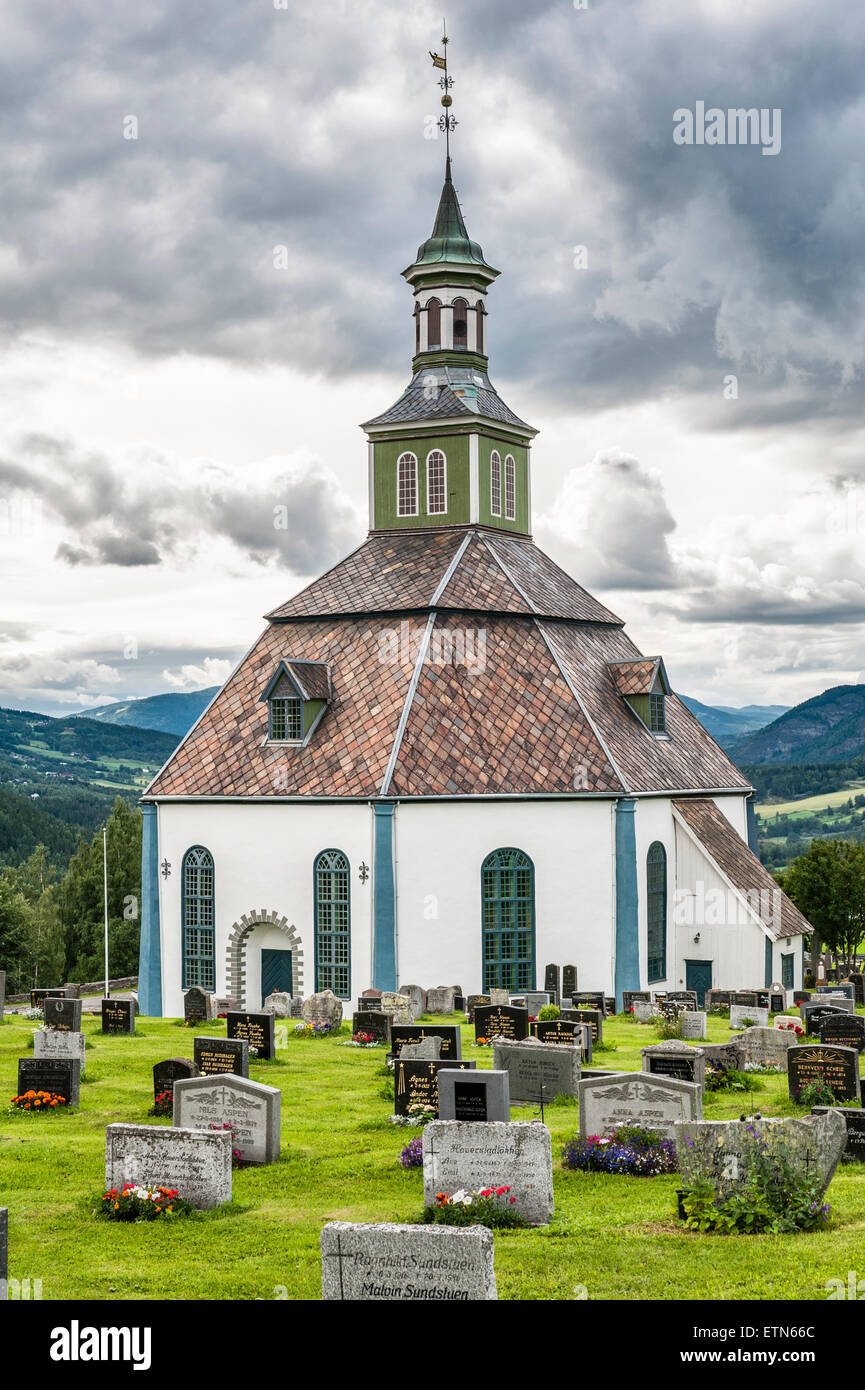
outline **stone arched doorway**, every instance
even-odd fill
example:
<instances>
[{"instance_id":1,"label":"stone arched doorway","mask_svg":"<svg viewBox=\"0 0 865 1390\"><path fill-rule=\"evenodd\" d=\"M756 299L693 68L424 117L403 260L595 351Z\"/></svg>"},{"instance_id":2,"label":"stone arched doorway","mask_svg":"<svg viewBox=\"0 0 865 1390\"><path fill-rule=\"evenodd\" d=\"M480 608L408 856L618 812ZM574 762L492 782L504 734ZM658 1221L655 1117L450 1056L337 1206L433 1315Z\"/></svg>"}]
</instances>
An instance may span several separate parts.
<instances>
[{"instance_id":1,"label":"stone arched doorway","mask_svg":"<svg viewBox=\"0 0 865 1390\"><path fill-rule=\"evenodd\" d=\"M283 933L292 956L292 969L293 991L295 995L303 996L303 948L295 927L283 916L274 911L252 910L232 925L228 938L226 953L226 980L228 997L237 1000L243 1008L259 1008L259 1000L247 1000L246 956L247 946L250 935L258 927L274 927Z\"/></svg>"}]
</instances>

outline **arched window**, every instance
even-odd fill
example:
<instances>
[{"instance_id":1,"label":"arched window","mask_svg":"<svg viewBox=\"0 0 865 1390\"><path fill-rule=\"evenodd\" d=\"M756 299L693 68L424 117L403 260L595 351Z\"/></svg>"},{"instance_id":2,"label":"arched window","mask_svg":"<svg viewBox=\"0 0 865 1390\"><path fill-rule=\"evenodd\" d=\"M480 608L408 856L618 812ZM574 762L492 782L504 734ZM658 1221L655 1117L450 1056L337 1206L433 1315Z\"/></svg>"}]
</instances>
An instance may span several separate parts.
<instances>
[{"instance_id":1,"label":"arched window","mask_svg":"<svg viewBox=\"0 0 865 1390\"><path fill-rule=\"evenodd\" d=\"M447 513L446 491L446 459L444 453L439 450L433 450L428 454L426 463L427 469L427 511L430 515Z\"/></svg>"},{"instance_id":2,"label":"arched window","mask_svg":"<svg viewBox=\"0 0 865 1390\"><path fill-rule=\"evenodd\" d=\"M515 991L534 988L535 974L534 947L534 867L530 858L519 849L507 848L492 852L483 862L482 873L483 989L500 988Z\"/></svg>"},{"instance_id":3,"label":"arched window","mask_svg":"<svg viewBox=\"0 0 865 1390\"><path fill-rule=\"evenodd\" d=\"M429 349L438 349L441 345L441 302L436 298L431 298L427 304L427 343Z\"/></svg>"},{"instance_id":4,"label":"arched window","mask_svg":"<svg viewBox=\"0 0 865 1390\"><path fill-rule=\"evenodd\" d=\"M314 871L315 910L314 915L315 939L315 991L329 989L341 999L350 998L350 926L349 861L341 851L331 849L320 853L315 860Z\"/></svg>"},{"instance_id":5,"label":"arched window","mask_svg":"<svg viewBox=\"0 0 865 1390\"><path fill-rule=\"evenodd\" d=\"M414 313L415 325L415 352L416 354L420 352L421 341L420 326L420 308L416 304Z\"/></svg>"},{"instance_id":6,"label":"arched window","mask_svg":"<svg viewBox=\"0 0 865 1390\"><path fill-rule=\"evenodd\" d=\"M183 951L182 984L184 989L196 986L208 991L215 990L214 911L214 859L206 848L195 846L186 851L182 865L182 929Z\"/></svg>"},{"instance_id":7,"label":"arched window","mask_svg":"<svg viewBox=\"0 0 865 1390\"><path fill-rule=\"evenodd\" d=\"M516 520L516 495L515 462L511 455L507 455L505 461L505 511L506 519Z\"/></svg>"},{"instance_id":8,"label":"arched window","mask_svg":"<svg viewBox=\"0 0 865 1390\"><path fill-rule=\"evenodd\" d=\"M398 460L397 471L398 516L412 516L418 514L418 494L417 457L412 453L408 452L401 455Z\"/></svg>"},{"instance_id":9,"label":"arched window","mask_svg":"<svg viewBox=\"0 0 865 1390\"><path fill-rule=\"evenodd\" d=\"M468 342L468 302L463 298L456 298L453 302L453 348L467 348Z\"/></svg>"},{"instance_id":10,"label":"arched window","mask_svg":"<svg viewBox=\"0 0 865 1390\"><path fill-rule=\"evenodd\" d=\"M656 982L666 978L667 893L667 860L665 848L661 842L655 842L650 845L647 857L647 973L649 982Z\"/></svg>"},{"instance_id":11,"label":"arched window","mask_svg":"<svg viewBox=\"0 0 865 1390\"><path fill-rule=\"evenodd\" d=\"M476 345L478 353L484 354L484 319L485 313L483 303L480 299L475 306L476 318Z\"/></svg>"},{"instance_id":12,"label":"arched window","mask_svg":"<svg viewBox=\"0 0 865 1390\"><path fill-rule=\"evenodd\" d=\"M501 461L499 453L494 450L490 458L490 508L492 516L501 516Z\"/></svg>"}]
</instances>

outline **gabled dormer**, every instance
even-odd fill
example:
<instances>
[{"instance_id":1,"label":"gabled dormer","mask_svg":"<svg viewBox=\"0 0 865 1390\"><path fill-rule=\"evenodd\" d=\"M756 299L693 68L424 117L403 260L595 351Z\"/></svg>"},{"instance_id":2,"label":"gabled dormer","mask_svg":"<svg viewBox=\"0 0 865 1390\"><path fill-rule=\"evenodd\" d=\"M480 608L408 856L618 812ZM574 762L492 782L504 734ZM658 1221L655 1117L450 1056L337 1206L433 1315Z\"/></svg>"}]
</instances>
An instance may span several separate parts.
<instances>
[{"instance_id":1,"label":"gabled dormer","mask_svg":"<svg viewBox=\"0 0 865 1390\"><path fill-rule=\"evenodd\" d=\"M261 699L268 707L268 728L266 743L304 746L323 717L332 699L332 686L329 666L322 662L281 659Z\"/></svg>"},{"instance_id":2,"label":"gabled dormer","mask_svg":"<svg viewBox=\"0 0 865 1390\"><path fill-rule=\"evenodd\" d=\"M656 657L608 663L608 668L619 694L651 734L660 737L667 737L666 722L665 697L672 693L662 657Z\"/></svg>"}]
</instances>

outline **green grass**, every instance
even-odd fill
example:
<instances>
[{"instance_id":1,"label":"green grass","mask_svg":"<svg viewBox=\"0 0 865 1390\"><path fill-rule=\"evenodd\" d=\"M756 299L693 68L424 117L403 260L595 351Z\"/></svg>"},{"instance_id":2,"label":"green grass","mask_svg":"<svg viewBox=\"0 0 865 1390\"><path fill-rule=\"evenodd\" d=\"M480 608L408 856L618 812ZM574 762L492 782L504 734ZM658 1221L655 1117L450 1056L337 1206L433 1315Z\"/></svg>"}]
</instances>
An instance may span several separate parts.
<instances>
[{"instance_id":1,"label":"green grass","mask_svg":"<svg viewBox=\"0 0 865 1390\"><path fill-rule=\"evenodd\" d=\"M756 805L756 812L764 821L768 821L777 815L789 815L794 817L798 814L807 815L832 807L845 804L864 790L862 780L857 780L838 790L816 794L808 797L781 802L772 802Z\"/></svg>"},{"instance_id":2,"label":"green grass","mask_svg":"<svg viewBox=\"0 0 865 1390\"><path fill-rule=\"evenodd\" d=\"M174 1055L191 1055L193 1033L170 1020L142 1019L138 1036L103 1037L98 1020L86 1016L87 1071L78 1112L32 1115L5 1107L16 1089L18 1056L30 1055L25 1042L36 1025L8 1016L0 1030L0 1204L10 1208L10 1278L41 1278L43 1299L317 1299L320 1294L319 1231L327 1220L417 1221L422 1211L422 1173L400 1169L396 1157L415 1131L389 1126L390 1104L381 1096L383 1051L342 1048L336 1039L289 1041L274 1063L251 1063L250 1074L282 1089L282 1157L276 1165L234 1173L234 1201L229 1208L172 1224L115 1225L94 1219L90 1200L103 1190L105 1125L112 1122L165 1123L149 1119L153 1062ZM865 1164L840 1167L828 1193L834 1211L828 1230L794 1236L722 1237L687 1232L674 1216L676 1178L637 1179L563 1171L561 1146L578 1128L574 1105L552 1105L544 1112L553 1140L556 1213L549 1228L495 1234L495 1266L500 1299L571 1300L580 1284L592 1299L825 1299L825 1281L861 1269L865 1231ZM786 1098L786 1079L771 1077L754 1094L706 1094L705 1118L734 1119L747 1107L772 1115L799 1113ZM598 1056L599 1066L639 1070L641 1046L656 1040L652 1029L622 1018L606 1021L605 1035L618 1049ZM463 1054L491 1068L492 1050L473 1047L473 1028L463 1027ZM709 1021L710 1041L727 1039L726 1019ZM535 1119L535 1107L514 1108L514 1119Z\"/></svg>"}]
</instances>

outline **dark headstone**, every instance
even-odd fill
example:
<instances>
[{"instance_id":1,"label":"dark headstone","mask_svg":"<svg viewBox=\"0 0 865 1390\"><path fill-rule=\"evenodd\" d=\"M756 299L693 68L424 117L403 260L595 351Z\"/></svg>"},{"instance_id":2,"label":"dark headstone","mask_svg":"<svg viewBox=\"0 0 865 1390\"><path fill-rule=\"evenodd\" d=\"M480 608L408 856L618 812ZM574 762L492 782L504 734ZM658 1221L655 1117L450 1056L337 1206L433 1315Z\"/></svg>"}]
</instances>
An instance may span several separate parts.
<instances>
[{"instance_id":1,"label":"dark headstone","mask_svg":"<svg viewBox=\"0 0 865 1390\"><path fill-rule=\"evenodd\" d=\"M848 998L855 1001L855 989L853 983L849 981L845 981L827 985L821 985L817 987L817 995L820 996L833 994L837 995L839 994L844 995Z\"/></svg>"},{"instance_id":2,"label":"dark headstone","mask_svg":"<svg viewBox=\"0 0 865 1390\"><path fill-rule=\"evenodd\" d=\"M593 1045L603 1041L603 1013L600 1009L592 1008L574 1008L563 1012L561 1016L571 1021L588 1024L591 1028Z\"/></svg>"},{"instance_id":3,"label":"dark headstone","mask_svg":"<svg viewBox=\"0 0 865 1390\"><path fill-rule=\"evenodd\" d=\"M474 1013L475 1037L490 1040L494 1037L501 1036L509 1039L520 1040L528 1036L529 1024L528 1010L505 1005L476 1006Z\"/></svg>"},{"instance_id":4,"label":"dark headstone","mask_svg":"<svg viewBox=\"0 0 865 1390\"><path fill-rule=\"evenodd\" d=\"M605 1011L607 1016L613 1016L617 1013L616 1006L616 1000L615 996L607 996L605 999Z\"/></svg>"},{"instance_id":5,"label":"dark headstone","mask_svg":"<svg viewBox=\"0 0 865 1390\"><path fill-rule=\"evenodd\" d=\"M37 988L30 991L30 1007L43 1009L43 1003L46 997L64 998L65 996L63 989L47 989Z\"/></svg>"},{"instance_id":6,"label":"dark headstone","mask_svg":"<svg viewBox=\"0 0 865 1390\"><path fill-rule=\"evenodd\" d=\"M755 991L757 1007L762 1008L769 1009L770 1005L770 995L768 990L761 989Z\"/></svg>"},{"instance_id":7,"label":"dark headstone","mask_svg":"<svg viewBox=\"0 0 865 1390\"><path fill-rule=\"evenodd\" d=\"M854 988L854 1000L857 1005L865 1005L865 976L860 973L855 973L851 972L850 980Z\"/></svg>"},{"instance_id":8,"label":"dark headstone","mask_svg":"<svg viewBox=\"0 0 865 1390\"><path fill-rule=\"evenodd\" d=\"M756 991L734 991L731 996L731 1004L740 1005L746 1007L758 1007L758 997Z\"/></svg>"},{"instance_id":9,"label":"dark headstone","mask_svg":"<svg viewBox=\"0 0 865 1390\"><path fill-rule=\"evenodd\" d=\"M80 1059L20 1058L18 1064L18 1095L23 1094L29 1090L44 1091L63 1096L69 1105L78 1105L80 1092Z\"/></svg>"},{"instance_id":10,"label":"dark headstone","mask_svg":"<svg viewBox=\"0 0 865 1390\"><path fill-rule=\"evenodd\" d=\"M465 996L460 993L454 994L454 1011L461 1012L465 1012L465 1002L466 1004Z\"/></svg>"},{"instance_id":11,"label":"dark headstone","mask_svg":"<svg viewBox=\"0 0 865 1390\"><path fill-rule=\"evenodd\" d=\"M193 1024L209 1020L212 1015L212 996L197 986L193 986L184 993L184 1018L187 1023Z\"/></svg>"},{"instance_id":12,"label":"dark headstone","mask_svg":"<svg viewBox=\"0 0 865 1390\"><path fill-rule=\"evenodd\" d=\"M562 971L562 996L572 998L578 988L578 977L577 968L574 964L564 965Z\"/></svg>"},{"instance_id":13,"label":"dark headstone","mask_svg":"<svg viewBox=\"0 0 865 1390\"><path fill-rule=\"evenodd\" d=\"M667 1000L671 1001L684 1002L688 1005L692 1011L696 1011L698 1003L696 991L684 990L682 991L672 991L667 994Z\"/></svg>"},{"instance_id":14,"label":"dark headstone","mask_svg":"<svg viewBox=\"0 0 865 1390\"><path fill-rule=\"evenodd\" d=\"M381 1000L381 994L376 995L363 995L358 1000L358 1012L380 1012Z\"/></svg>"},{"instance_id":15,"label":"dark headstone","mask_svg":"<svg viewBox=\"0 0 865 1390\"><path fill-rule=\"evenodd\" d=\"M713 1044L701 1043L700 1049L703 1053L706 1060L707 1076L713 1071L743 1071L745 1063L745 1049L733 1042L724 1044Z\"/></svg>"},{"instance_id":16,"label":"dark headstone","mask_svg":"<svg viewBox=\"0 0 865 1390\"><path fill-rule=\"evenodd\" d=\"M603 991L587 992L584 991L575 993L571 996L573 1007L585 1007L596 1008L601 1011L602 1015L606 1016L606 997Z\"/></svg>"},{"instance_id":17,"label":"dark headstone","mask_svg":"<svg viewBox=\"0 0 865 1390\"><path fill-rule=\"evenodd\" d=\"M454 1085L454 1120L459 1121L475 1121L486 1122L488 1113L487 1098L487 1086L482 1083L467 1081L462 1081Z\"/></svg>"},{"instance_id":18,"label":"dark headstone","mask_svg":"<svg viewBox=\"0 0 865 1390\"><path fill-rule=\"evenodd\" d=\"M417 1043L427 1037L437 1037L441 1039L441 1047L440 1058L447 1060L461 1060L461 1033L459 1025L392 1024L390 1035L391 1050L394 1056L398 1056L403 1045Z\"/></svg>"},{"instance_id":19,"label":"dark headstone","mask_svg":"<svg viewBox=\"0 0 865 1390\"><path fill-rule=\"evenodd\" d=\"M475 994L467 996L466 1003L467 1022L473 1023L475 1009L480 1005L488 1005L491 1003L489 994Z\"/></svg>"},{"instance_id":20,"label":"dark headstone","mask_svg":"<svg viewBox=\"0 0 865 1390\"><path fill-rule=\"evenodd\" d=\"M352 1015L352 1034L363 1033L368 1034L377 1041L389 1043L390 1015L378 1010L362 1009Z\"/></svg>"},{"instance_id":21,"label":"dark headstone","mask_svg":"<svg viewBox=\"0 0 865 1390\"><path fill-rule=\"evenodd\" d=\"M171 1058L154 1064L153 1069L154 1098L165 1092L173 1093L174 1081L181 1079L187 1079L198 1075L198 1070L192 1060L183 1058Z\"/></svg>"},{"instance_id":22,"label":"dark headstone","mask_svg":"<svg viewBox=\"0 0 865 1390\"><path fill-rule=\"evenodd\" d=\"M821 1019L818 1025L818 1032L821 1043L855 1048L861 1053L865 1048L865 1017L856 1014L838 1013Z\"/></svg>"},{"instance_id":23,"label":"dark headstone","mask_svg":"<svg viewBox=\"0 0 865 1390\"><path fill-rule=\"evenodd\" d=\"M638 991L623 991L623 1012L630 1012L634 1002L637 1000L645 1002L651 1002L651 997L649 991Z\"/></svg>"},{"instance_id":24,"label":"dark headstone","mask_svg":"<svg viewBox=\"0 0 865 1390\"><path fill-rule=\"evenodd\" d=\"M8 1271L8 1209L0 1207L0 1301L6 1301L7 1297Z\"/></svg>"},{"instance_id":25,"label":"dark headstone","mask_svg":"<svg viewBox=\"0 0 865 1390\"><path fill-rule=\"evenodd\" d=\"M769 1003L770 1012L775 1013L783 1013L786 1008L786 998L785 994L779 993L771 993Z\"/></svg>"},{"instance_id":26,"label":"dark headstone","mask_svg":"<svg viewBox=\"0 0 865 1390\"><path fill-rule=\"evenodd\" d=\"M558 964L550 964L545 967L544 986L544 991L550 994L552 1003L558 1004L561 996L560 970Z\"/></svg>"},{"instance_id":27,"label":"dark headstone","mask_svg":"<svg viewBox=\"0 0 865 1390\"><path fill-rule=\"evenodd\" d=\"M865 1110L842 1107L838 1107L838 1111L846 1121L847 1133L845 1150L842 1156L842 1162L865 1162ZM811 1114L826 1114L828 1107L813 1107Z\"/></svg>"},{"instance_id":28,"label":"dark headstone","mask_svg":"<svg viewBox=\"0 0 865 1390\"><path fill-rule=\"evenodd\" d=\"M54 996L46 998L43 1002L43 1011L45 1026L62 1032L79 1032L81 1028L82 1004L80 999L61 998Z\"/></svg>"},{"instance_id":29,"label":"dark headstone","mask_svg":"<svg viewBox=\"0 0 865 1390\"><path fill-rule=\"evenodd\" d=\"M257 1060L268 1060L275 1057L275 1017L272 1013L259 1011L249 1012L230 1011L227 1015L227 1039L242 1039L248 1042L250 1049L255 1049Z\"/></svg>"},{"instance_id":30,"label":"dark headstone","mask_svg":"<svg viewBox=\"0 0 865 1390\"><path fill-rule=\"evenodd\" d=\"M818 1034L819 1027L823 1019L848 1014L848 1010L830 1003L820 1004L811 1002L800 1006L800 1013L807 1034L814 1036Z\"/></svg>"},{"instance_id":31,"label":"dark headstone","mask_svg":"<svg viewBox=\"0 0 865 1390\"><path fill-rule=\"evenodd\" d=\"M532 1033L539 1041L551 1044L578 1045L581 1037L581 1025L576 1021L561 1019L551 1020L536 1020L532 1025Z\"/></svg>"},{"instance_id":32,"label":"dark headstone","mask_svg":"<svg viewBox=\"0 0 865 1390\"><path fill-rule=\"evenodd\" d=\"M135 1030L135 1014L133 1001L107 998L103 998L101 1004L102 1032L113 1034L132 1034Z\"/></svg>"},{"instance_id":33,"label":"dark headstone","mask_svg":"<svg viewBox=\"0 0 865 1390\"><path fill-rule=\"evenodd\" d=\"M418 1103L432 1106L438 1115L438 1071L443 1068L466 1070L476 1070L476 1063L472 1061L452 1060L421 1060L401 1061L397 1059L394 1065L394 1114L407 1115L409 1104Z\"/></svg>"},{"instance_id":34,"label":"dark headstone","mask_svg":"<svg viewBox=\"0 0 865 1390\"><path fill-rule=\"evenodd\" d=\"M810 1081L822 1079L829 1086L837 1100L859 1100L859 1068L858 1053L856 1049L822 1044L816 1045L808 1044L790 1047L787 1056L789 1098L796 1100L796 1091Z\"/></svg>"},{"instance_id":35,"label":"dark headstone","mask_svg":"<svg viewBox=\"0 0 865 1390\"><path fill-rule=\"evenodd\" d=\"M731 1006L733 996L731 991L714 988L706 992L706 1007L709 1008L713 1005Z\"/></svg>"},{"instance_id":36,"label":"dark headstone","mask_svg":"<svg viewBox=\"0 0 865 1390\"><path fill-rule=\"evenodd\" d=\"M805 1002L809 1002L812 998L811 992L804 990L798 990L793 992L793 1004L798 1007Z\"/></svg>"},{"instance_id":37,"label":"dark headstone","mask_svg":"<svg viewBox=\"0 0 865 1390\"><path fill-rule=\"evenodd\" d=\"M694 1055L689 1056L684 1052L662 1052L644 1048L643 1053L647 1064L644 1070L651 1074L674 1077L678 1079L693 1082L699 1080L698 1071L699 1058L696 1049L691 1050Z\"/></svg>"},{"instance_id":38,"label":"dark headstone","mask_svg":"<svg viewBox=\"0 0 865 1390\"><path fill-rule=\"evenodd\" d=\"M249 1078L249 1045L246 1040L199 1036L194 1040L194 1056L195 1064L202 1075L229 1073Z\"/></svg>"}]
</instances>

